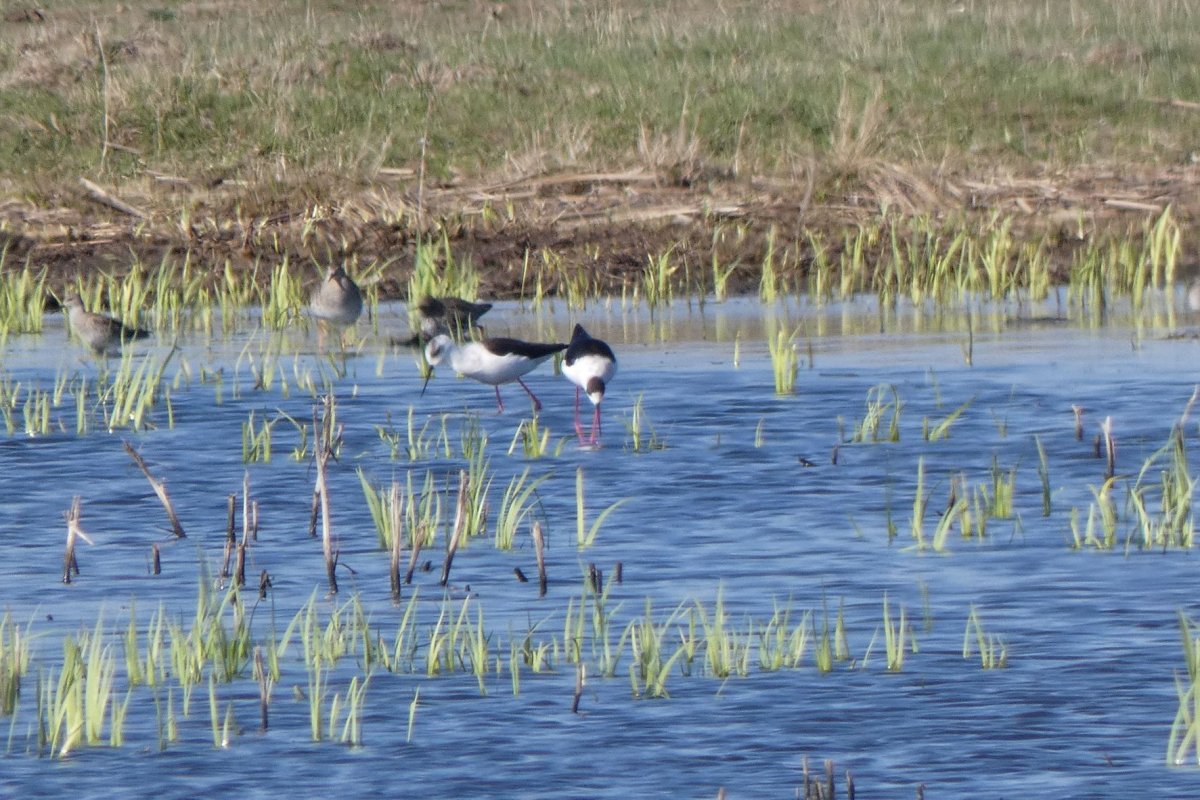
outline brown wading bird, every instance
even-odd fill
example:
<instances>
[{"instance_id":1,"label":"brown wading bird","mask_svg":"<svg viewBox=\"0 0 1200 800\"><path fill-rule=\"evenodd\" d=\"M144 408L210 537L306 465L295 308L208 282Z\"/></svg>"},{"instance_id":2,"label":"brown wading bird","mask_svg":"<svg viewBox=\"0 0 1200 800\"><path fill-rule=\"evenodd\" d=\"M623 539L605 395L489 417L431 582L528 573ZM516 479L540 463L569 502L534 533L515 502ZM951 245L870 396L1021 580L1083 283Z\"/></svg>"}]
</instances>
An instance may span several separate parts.
<instances>
[{"instance_id":1,"label":"brown wading bird","mask_svg":"<svg viewBox=\"0 0 1200 800\"><path fill-rule=\"evenodd\" d=\"M65 297L62 306L67 313L71 329L79 340L90 348L96 355L115 354L125 342L149 337L149 331L127 325L120 320L106 315L87 311L79 294L72 292Z\"/></svg>"},{"instance_id":2,"label":"brown wading bird","mask_svg":"<svg viewBox=\"0 0 1200 800\"><path fill-rule=\"evenodd\" d=\"M454 297L437 298L426 296L417 304L420 317L420 332L427 341L441 334L446 334L460 338L463 334L478 326L478 319L493 307L491 303L477 303Z\"/></svg>"},{"instance_id":3,"label":"brown wading bird","mask_svg":"<svg viewBox=\"0 0 1200 800\"><path fill-rule=\"evenodd\" d=\"M310 310L313 316L321 320L338 325L347 326L353 325L361 315L363 303L360 289L349 276L342 265L329 268L325 277L313 292L310 299Z\"/></svg>"}]
</instances>

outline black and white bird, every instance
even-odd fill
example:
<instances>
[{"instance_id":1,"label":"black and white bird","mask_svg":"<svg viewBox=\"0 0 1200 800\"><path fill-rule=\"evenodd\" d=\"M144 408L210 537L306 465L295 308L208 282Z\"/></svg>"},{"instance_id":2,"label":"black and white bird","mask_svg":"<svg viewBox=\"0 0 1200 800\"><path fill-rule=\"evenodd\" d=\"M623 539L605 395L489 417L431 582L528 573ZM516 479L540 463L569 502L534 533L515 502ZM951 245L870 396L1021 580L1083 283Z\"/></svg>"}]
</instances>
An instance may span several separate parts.
<instances>
[{"instance_id":1,"label":"black and white bird","mask_svg":"<svg viewBox=\"0 0 1200 800\"><path fill-rule=\"evenodd\" d=\"M325 277L314 290L310 299L310 310L313 316L320 320L343 326L353 325L361 315L363 306L361 290L349 276L341 264L329 268Z\"/></svg>"},{"instance_id":2,"label":"black and white bird","mask_svg":"<svg viewBox=\"0 0 1200 800\"><path fill-rule=\"evenodd\" d=\"M521 378L568 345L560 343L532 343L504 337L487 338L459 345L447 334L438 334L426 345L425 354L428 363L434 367L447 360L456 373L494 387L499 412L503 412L504 408L499 389L500 385L513 382L519 383L532 399L535 413L541 410L541 403ZM431 371L422 389L422 395L428 383Z\"/></svg>"},{"instance_id":3,"label":"black and white bird","mask_svg":"<svg viewBox=\"0 0 1200 800\"><path fill-rule=\"evenodd\" d=\"M67 312L71 329L77 338L91 349L96 355L113 354L117 353L122 345L133 340L145 338L150 335L149 331L128 325L116 318L106 315L87 311L80 294L72 292L65 297L62 306Z\"/></svg>"},{"instance_id":4,"label":"black and white bird","mask_svg":"<svg viewBox=\"0 0 1200 800\"><path fill-rule=\"evenodd\" d=\"M585 441L580 415L581 393L586 393L594 408L590 439L592 445L598 444L601 430L601 416L600 407L607 385L616 374L617 360L610 346L604 341L591 337L581 325L576 324L562 363L562 372L576 386L575 403L575 429L580 442Z\"/></svg>"}]
</instances>

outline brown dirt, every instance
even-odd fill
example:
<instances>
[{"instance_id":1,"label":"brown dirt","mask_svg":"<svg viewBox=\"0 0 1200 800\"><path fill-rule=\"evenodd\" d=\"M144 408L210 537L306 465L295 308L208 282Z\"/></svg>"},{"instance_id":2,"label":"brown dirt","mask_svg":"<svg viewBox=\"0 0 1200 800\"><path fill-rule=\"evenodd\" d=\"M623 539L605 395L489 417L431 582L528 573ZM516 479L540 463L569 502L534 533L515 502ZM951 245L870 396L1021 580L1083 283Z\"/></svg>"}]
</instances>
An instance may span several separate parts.
<instances>
[{"instance_id":1,"label":"brown dirt","mask_svg":"<svg viewBox=\"0 0 1200 800\"><path fill-rule=\"evenodd\" d=\"M728 285L732 293L755 290L767 231L774 227L780 247L791 246L791 270L803 273L809 232L837 245L846 229L888 216L926 215L950 224L982 224L998 215L1011 217L1016 237L1053 241L1057 270L1064 276L1072 251L1093 237L1140 232L1169 205L1184 230L1186 254L1200 213L1200 169L1191 166L1159 169L1095 169L1037 176L920 174L894 165L875 165L864 175L823 181L819 192L811 182L696 174L609 173L540 175L499 184L430 186L418 195L412 175L394 173L333 201L273 202L252 215L234 210L253 207L253 197L235 187L179 185L132 190L118 198L83 188L56 209L38 208L17 200L0 203L0 245L7 250L4 268L45 267L53 290L90 271L123 274L136 259L150 265L187 255L219 272L229 262L236 270L270 266L287 257L295 264L326 263L335 258L386 262L380 291L384 297L401 297L420 233L448 236L455 259L470 259L481 276L480 296L499 299L520 293L524 260L536 266L547 252L575 269L590 270L593 284L613 293L638 282L649 257L669 249L696 281L710 274L716 230L728 232L716 245L721 264L739 263ZM130 204L126 212L113 209L112 202Z\"/></svg>"}]
</instances>

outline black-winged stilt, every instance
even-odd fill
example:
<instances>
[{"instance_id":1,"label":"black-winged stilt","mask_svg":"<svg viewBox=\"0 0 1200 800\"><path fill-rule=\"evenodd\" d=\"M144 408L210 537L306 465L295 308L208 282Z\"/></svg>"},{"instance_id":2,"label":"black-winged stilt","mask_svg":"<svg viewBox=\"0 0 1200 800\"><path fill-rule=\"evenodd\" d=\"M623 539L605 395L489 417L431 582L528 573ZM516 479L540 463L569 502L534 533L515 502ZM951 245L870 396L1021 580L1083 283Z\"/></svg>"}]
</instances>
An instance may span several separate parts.
<instances>
[{"instance_id":1,"label":"black-winged stilt","mask_svg":"<svg viewBox=\"0 0 1200 800\"><path fill-rule=\"evenodd\" d=\"M575 430L581 442L584 438L580 417L580 393L585 392L594 406L594 411L590 439L591 444L598 444L601 426L600 406L607 385L615 375L617 367L616 358L608 344L601 340L591 337L581 325L576 324L562 364L562 372L576 386L575 405Z\"/></svg>"},{"instance_id":2,"label":"black-winged stilt","mask_svg":"<svg viewBox=\"0 0 1200 800\"><path fill-rule=\"evenodd\" d=\"M504 337L487 338L459 345L447 334L438 334L425 347L425 358L432 367L447 360L454 372L494 387L499 411L503 412L504 408L499 389L500 385L516 381L532 398L535 412L541 410L541 403L521 378L557 352L567 348L565 343L532 343Z\"/></svg>"}]
</instances>

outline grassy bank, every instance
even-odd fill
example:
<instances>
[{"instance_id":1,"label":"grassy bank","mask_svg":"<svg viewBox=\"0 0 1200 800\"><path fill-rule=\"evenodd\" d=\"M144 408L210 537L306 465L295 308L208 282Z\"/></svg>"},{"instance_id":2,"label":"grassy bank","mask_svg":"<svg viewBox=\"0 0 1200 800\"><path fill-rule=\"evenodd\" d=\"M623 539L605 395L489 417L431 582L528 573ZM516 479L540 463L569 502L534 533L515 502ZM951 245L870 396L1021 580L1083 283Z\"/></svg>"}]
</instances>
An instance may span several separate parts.
<instances>
[{"instance_id":1,"label":"grassy bank","mask_svg":"<svg viewBox=\"0 0 1200 800\"><path fill-rule=\"evenodd\" d=\"M497 177L568 165L607 169L636 165L791 175L811 156L846 170L861 168L867 156L898 162L1067 167L1098 162L1180 164L1191 158L1196 110L1169 101L1200 100L1200 34L1194 2L911 3L842 2L708 3L704 2L515 4L306 2L181 4L137 1L121 4L60 2L41 13L11 11L0 28L0 101L12 124L0 128L0 169L7 191L44 196L84 175L113 180L147 180L153 172L199 181L240 180L264 191L371 182L385 170L427 170L431 179Z\"/></svg>"},{"instance_id":2,"label":"grassy bank","mask_svg":"<svg viewBox=\"0 0 1200 800\"><path fill-rule=\"evenodd\" d=\"M1015 175L1048 181L1043 198L1069 186L1085 194L1098 182L1173 171L1189 186L1200 84L1197 4L1183 1L891 3L790 1L769 3L633 2L536 4L284 2L267 6L239 1L196 4L136 0L118 5L67 1L37 9L9 6L0 33L0 193L24 202L7 213L9 231L42 225L34 239L53 238L100 215L126 222L127 214L93 203L79 179L93 180L131 205L135 216L175 231L171 247L243 237L286 214L330 227L325 252L351 249L365 226L402 231L429 214L484 213L483 197L501 219L557 220L596 198L595 181L529 182L531 176L639 171L637 180L618 182L613 203L653 187L728 202L754 217L750 195L767 211L785 198L787 219L814 206L915 204L925 210L975 203L973 183ZM60 208L85 210L83 217L45 215ZM1153 189L1134 193L1136 203L1153 198ZM948 175L961 180L944 192L940 184Z\"/></svg>"}]
</instances>

